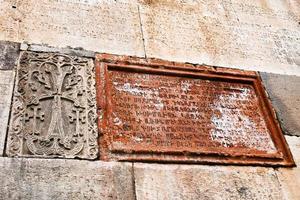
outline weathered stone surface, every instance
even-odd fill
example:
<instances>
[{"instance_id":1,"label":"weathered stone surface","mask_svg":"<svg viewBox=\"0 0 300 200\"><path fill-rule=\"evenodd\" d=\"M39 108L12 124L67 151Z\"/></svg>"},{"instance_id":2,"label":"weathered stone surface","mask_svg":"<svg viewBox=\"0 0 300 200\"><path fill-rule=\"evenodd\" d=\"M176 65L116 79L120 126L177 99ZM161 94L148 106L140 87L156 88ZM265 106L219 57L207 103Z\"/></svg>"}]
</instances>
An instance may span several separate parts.
<instances>
[{"instance_id":1,"label":"weathered stone surface","mask_svg":"<svg viewBox=\"0 0 300 200\"><path fill-rule=\"evenodd\" d=\"M98 134L96 122L95 76L93 63L91 59L54 53L44 53L24 52L21 57L18 69L10 127L9 132L7 154L11 156L56 156L72 158L77 157L91 159L97 158L98 153L98 147L97 142Z\"/></svg>"},{"instance_id":2,"label":"weathered stone surface","mask_svg":"<svg viewBox=\"0 0 300 200\"><path fill-rule=\"evenodd\" d=\"M158 57L170 60L190 62L271 72L289 74L299 74L299 39L300 35L299 31L300 5L298 0L281 1L265 0L242 1L238 0L189 1L171 0L140 0L138 5L136 1L90 0L57 0L53 1L45 0L38 1L32 0L17 1L13 0L1 0L0 7L0 39L20 42L27 41L31 43L44 43L53 46L66 47L64 46L81 47L89 50L127 55L144 55L143 36L148 57ZM140 21L138 9L142 15Z\"/></svg>"},{"instance_id":3,"label":"weathered stone surface","mask_svg":"<svg viewBox=\"0 0 300 200\"><path fill-rule=\"evenodd\" d=\"M276 172L278 176L281 186L283 190L284 197L289 200L296 200L300 199L300 192L299 188L300 184L300 137L290 136L286 136L286 138L293 154L294 159L297 165L297 168L279 168Z\"/></svg>"},{"instance_id":4,"label":"weathered stone surface","mask_svg":"<svg viewBox=\"0 0 300 200\"><path fill-rule=\"evenodd\" d=\"M21 44L12 42L4 41L0 41L0 69L4 69L9 70L13 69L16 64L19 54L20 45Z\"/></svg>"},{"instance_id":5,"label":"weathered stone surface","mask_svg":"<svg viewBox=\"0 0 300 200\"><path fill-rule=\"evenodd\" d=\"M132 165L124 163L113 163L94 161L93 162L80 160L41 159L2 158L0 160L0 175L1 179L0 186L0 199L6 200L7 199L13 200L21 199L44 200L51 200L55 199L59 200L80 199L100 199L107 200L120 199L133 200L134 198L132 178Z\"/></svg>"},{"instance_id":6,"label":"weathered stone surface","mask_svg":"<svg viewBox=\"0 0 300 200\"><path fill-rule=\"evenodd\" d=\"M66 54L76 56L83 57L94 58L95 56L95 52L91 51L89 51L79 48L58 48L45 45L33 44L22 43L20 47L21 50L25 51L29 50L27 51L45 52L49 52Z\"/></svg>"},{"instance_id":7,"label":"weathered stone surface","mask_svg":"<svg viewBox=\"0 0 300 200\"><path fill-rule=\"evenodd\" d=\"M12 71L4 71L0 70L0 156L2 156L4 152L5 141L8 123L9 118L9 114L12 96L14 81L14 72Z\"/></svg>"},{"instance_id":8,"label":"weathered stone surface","mask_svg":"<svg viewBox=\"0 0 300 200\"><path fill-rule=\"evenodd\" d=\"M16 30L15 37L11 39L20 42L26 41L30 43L47 44L51 46L62 47L70 46L73 47L81 47L88 50L103 52L108 52L116 54L123 54L144 56L144 50L138 8L137 4L130 1L98 0L92 0L86 1L78 0L74 1L66 0L42 0L38 1L34 0L28 0L13 2L7 0L3 0L5 5L0 6L5 11L4 14L5 19L1 20L0 29L0 33L3 32L1 39L11 38L7 32ZM12 22L4 20L12 18ZM10 27L17 22L16 27ZM15 9L12 10L11 6L15 6Z\"/></svg>"},{"instance_id":9,"label":"weathered stone surface","mask_svg":"<svg viewBox=\"0 0 300 200\"><path fill-rule=\"evenodd\" d=\"M262 0L249 1L233 0L193 1L169 0L140 0L141 20L145 42L145 50L148 57L156 57L171 60L198 63L202 63L219 66L232 67L277 73L300 74L300 59L299 55L300 47L299 43L300 33L299 25L300 11L300 2L296 0L284 1Z\"/></svg>"},{"instance_id":10,"label":"weathered stone surface","mask_svg":"<svg viewBox=\"0 0 300 200\"><path fill-rule=\"evenodd\" d=\"M22 18L19 12L15 9L16 1L14 0L0 0L0 40L11 41L18 42L19 40L19 25Z\"/></svg>"},{"instance_id":11,"label":"weathered stone surface","mask_svg":"<svg viewBox=\"0 0 300 200\"><path fill-rule=\"evenodd\" d=\"M103 54L96 54L97 89L98 93L99 129L102 134L100 139L101 149L101 159L167 161L223 163L254 164L293 165L291 154L287 149L285 141L277 122L273 111L266 96L259 77L257 73L251 71L227 70L205 66L189 66L185 64L163 61L159 63L155 60Z\"/></svg>"},{"instance_id":12,"label":"weathered stone surface","mask_svg":"<svg viewBox=\"0 0 300 200\"><path fill-rule=\"evenodd\" d=\"M263 82L278 116L282 128L285 134L290 135L295 135L300 136L300 120L299 122L300 116L300 76L291 76L274 74L266 73L261 73L261 75Z\"/></svg>"},{"instance_id":13,"label":"weathered stone surface","mask_svg":"<svg viewBox=\"0 0 300 200\"><path fill-rule=\"evenodd\" d=\"M274 171L272 168L226 167L183 165L169 165L147 164L134 164L135 179L136 187L136 195L138 200L175 199L185 199L190 200L194 199L217 200L229 199L232 200L239 200L243 199L247 200L251 199L278 200L282 200L283 198L278 180Z\"/></svg>"}]
</instances>

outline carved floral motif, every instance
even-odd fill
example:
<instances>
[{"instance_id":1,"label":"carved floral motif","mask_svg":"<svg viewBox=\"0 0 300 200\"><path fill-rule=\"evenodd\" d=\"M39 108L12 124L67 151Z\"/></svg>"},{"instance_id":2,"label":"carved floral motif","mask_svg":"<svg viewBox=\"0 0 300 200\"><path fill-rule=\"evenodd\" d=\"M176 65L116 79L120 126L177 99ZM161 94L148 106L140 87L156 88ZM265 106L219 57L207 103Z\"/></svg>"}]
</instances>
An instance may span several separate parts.
<instances>
[{"instance_id":1,"label":"carved floral motif","mask_svg":"<svg viewBox=\"0 0 300 200\"><path fill-rule=\"evenodd\" d=\"M78 157L82 158L93 159L97 157L98 150L97 141L98 136L96 122L96 102L94 69L92 61L90 59L53 53L44 53L24 52L21 57L18 67L17 80L15 88L14 99L8 141L7 154L11 156L38 156L65 157L69 158Z\"/></svg>"}]
</instances>

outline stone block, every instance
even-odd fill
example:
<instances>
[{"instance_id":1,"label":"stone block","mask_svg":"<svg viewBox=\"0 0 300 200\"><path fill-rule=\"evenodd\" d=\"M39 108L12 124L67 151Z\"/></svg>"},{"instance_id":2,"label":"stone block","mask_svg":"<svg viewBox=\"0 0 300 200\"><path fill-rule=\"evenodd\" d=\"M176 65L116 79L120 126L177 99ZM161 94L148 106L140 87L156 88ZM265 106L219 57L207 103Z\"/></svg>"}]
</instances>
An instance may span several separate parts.
<instances>
[{"instance_id":1,"label":"stone block","mask_svg":"<svg viewBox=\"0 0 300 200\"><path fill-rule=\"evenodd\" d=\"M22 18L21 13L16 10L16 1L14 0L1 0L0 3L0 40L11 41L15 41L15 42L19 41L19 28L20 22Z\"/></svg>"},{"instance_id":2,"label":"stone block","mask_svg":"<svg viewBox=\"0 0 300 200\"><path fill-rule=\"evenodd\" d=\"M108 52L116 54L120 54L144 56L144 50L140 22L137 3L129 1L101 0L91 0L87 1L77 0L73 1L67 0L42 0L38 1L34 0L26 0L15 3L8 1L6 10L11 10L11 6L15 6L14 11L5 13L5 17L15 19L12 22L0 23L0 33L9 31L13 23L17 23L16 31L18 30L15 41L42 44L58 47L65 47L69 46L74 48L79 47L92 51L103 52ZM2 39L8 38L9 34L3 34Z\"/></svg>"},{"instance_id":3,"label":"stone block","mask_svg":"<svg viewBox=\"0 0 300 200\"><path fill-rule=\"evenodd\" d=\"M37 159L15 158L2 158L0 160L0 175L1 179L0 186L0 199L8 199L13 200L21 199L44 200L50 200L55 199L59 200L80 199L111 199L121 199L132 200L134 199L132 175L132 165L127 163L113 163L94 161L51 159Z\"/></svg>"},{"instance_id":4,"label":"stone block","mask_svg":"<svg viewBox=\"0 0 300 200\"><path fill-rule=\"evenodd\" d=\"M234 199L239 200L243 199L248 200L248 199L281 200L283 199L279 183L274 170L272 168L244 167L221 166L179 165L142 164L136 163L134 166L136 189L136 196L138 200L175 199L184 199L188 200L197 199L213 200Z\"/></svg>"},{"instance_id":5,"label":"stone block","mask_svg":"<svg viewBox=\"0 0 300 200\"><path fill-rule=\"evenodd\" d=\"M287 141L290 147L293 154L294 159L298 167L294 168L279 168L276 172L278 176L279 181L283 191L284 197L289 200L296 200L300 199L300 193L299 189L300 183L300 137L290 136L286 136Z\"/></svg>"},{"instance_id":6,"label":"stone block","mask_svg":"<svg viewBox=\"0 0 300 200\"><path fill-rule=\"evenodd\" d=\"M277 1L266 0L248 1L235 0L229 1L220 0L206 1L156 0L140 0L141 21L145 43L145 49L147 57L153 57L183 62L202 63L210 65L247 69L277 73L296 74L300 74L299 61L299 54L300 48L299 41L300 31L297 29L299 20L299 5L295 0L284 3Z\"/></svg>"},{"instance_id":7,"label":"stone block","mask_svg":"<svg viewBox=\"0 0 300 200\"><path fill-rule=\"evenodd\" d=\"M2 156L4 152L5 141L7 129L9 118L9 114L12 96L13 91L14 79L14 71L7 70L7 71L0 70L0 119L0 156Z\"/></svg>"},{"instance_id":8,"label":"stone block","mask_svg":"<svg viewBox=\"0 0 300 200\"><path fill-rule=\"evenodd\" d=\"M300 136L300 120L299 122L300 116L300 76L292 76L282 75L267 73L261 73L261 77L274 107L276 111L283 130L285 134L290 135L295 135Z\"/></svg>"},{"instance_id":9,"label":"stone block","mask_svg":"<svg viewBox=\"0 0 300 200\"><path fill-rule=\"evenodd\" d=\"M23 52L17 70L17 75L12 110L9 133L7 141L7 155L12 156L41 156L74 158L75 157L90 159L95 159L98 155L98 143L97 145L98 134L97 125L95 79L93 60L86 58L55 53L45 53Z\"/></svg>"},{"instance_id":10,"label":"stone block","mask_svg":"<svg viewBox=\"0 0 300 200\"><path fill-rule=\"evenodd\" d=\"M0 41L0 70L4 69L5 70L9 70L13 69L16 64L19 54L20 45L21 44L12 42L4 41Z\"/></svg>"}]
</instances>

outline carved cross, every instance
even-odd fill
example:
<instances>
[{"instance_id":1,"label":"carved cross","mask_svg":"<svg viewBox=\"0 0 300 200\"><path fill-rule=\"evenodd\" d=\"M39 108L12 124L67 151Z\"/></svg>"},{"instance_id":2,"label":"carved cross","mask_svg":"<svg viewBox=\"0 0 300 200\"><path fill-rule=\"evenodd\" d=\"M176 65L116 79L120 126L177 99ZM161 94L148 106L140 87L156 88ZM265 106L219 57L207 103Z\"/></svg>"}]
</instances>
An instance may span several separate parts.
<instances>
[{"instance_id":1,"label":"carved cross","mask_svg":"<svg viewBox=\"0 0 300 200\"><path fill-rule=\"evenodd\" d=\"M24 115L25 122L28 121L30 121L30 119L33 119L32 125L33 123L32 133L36 135L39 135L40 131L38 130L37 129L37 119L41 120L39 121L44 121L44 116L45 116L44 112L41 111L41 107L32 105L31 104L30 109L28 109L25 113L25 117Z\"/></svg>"}]
</instances>

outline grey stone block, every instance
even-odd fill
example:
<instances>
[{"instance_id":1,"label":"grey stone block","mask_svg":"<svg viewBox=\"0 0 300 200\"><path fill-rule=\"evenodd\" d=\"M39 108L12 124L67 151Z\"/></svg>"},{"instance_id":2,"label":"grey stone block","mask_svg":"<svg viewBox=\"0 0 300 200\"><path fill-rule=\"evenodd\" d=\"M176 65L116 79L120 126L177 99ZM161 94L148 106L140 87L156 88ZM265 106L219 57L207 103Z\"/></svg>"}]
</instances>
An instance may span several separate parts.
<instances>
[{"instance_id":1,"label":"grey stone block","mask_svg":"<svg viewBox=\"0 0 300 200\"><path fill-rule=\"evenodd\" d=\"M0 70L0 156L2 156L4 152L5 141L7 129L9 118L9 114L12 96L14 81L14 71L9 70L5 71L4 70Z\"/></svg>"},{"instance_id":2,"label":"grey stone block","mask_svg":"<svg viewBox=\"0 0 300 200\"><path fill-rule=\"evenodd\" d=\"M134 199L132 176L132 165L128 163L118 163L95 161L72 160L50 159L37 159L3 158L0 158L0 199L6 200L21 199L43 200L54 199L58 200L81 199L120 199L129 200Z\"/></svg>"},{"instance_id":3,"label":"grey stone block","mask_svg":"<svg viewBox=\"0 0 300 200\"><path fill-rule=\"evenodd\" d=\"M135 179L136 185L136 196L138 200L176 199L194 200L194 199L217 200L221 200L226 199L235 200L247 199L282 200L283 198L280 188L279 182L276 176L275 170L271 168L253 167L212 166L190 165L134 164Z\"/></svg>"},{"instance_id":4,"label":"grey stone block","mask_svg":"<svg viewBox=\"0 0 300 200\"><path fill-rule=\"evenodd\" d=\"M9 70L13 69L19 56L20 45L19 43L4 41L0 41L0 69Z\"/></svg>"},{"instance_id":5,"label":"grey stone block","mask_svg":"<svg viewBox=\"0 0 300 200\"><path fill-rule=\"evenodd\" d=\"M300 136L300 120L299 122L300 116L300 76L283 75L267 73L261 73L261 75L263 82L278 116L278 119L285 134L289 135L293 135Z\"/></svg>"},{"instance_id":6,"label":"grey stone block","mask_svg":"<svg viewBox=\"0 0 300 200\"><path fill-rule=\"evenodd\" d=\"M70 48L72 47L66 48L60 48L52 47L47 45L33 44L22 43L20 49L26 51L26 50L30 51L43 52L49 52L66 54L76 56L83 57L94 58L95 56L95 52L82 49L78 48Z\"/></svg>"}]
</instances>

